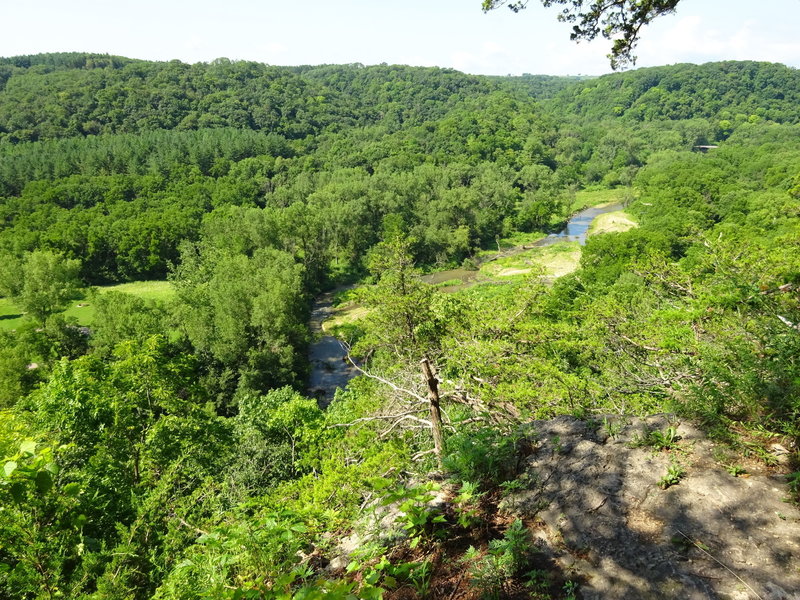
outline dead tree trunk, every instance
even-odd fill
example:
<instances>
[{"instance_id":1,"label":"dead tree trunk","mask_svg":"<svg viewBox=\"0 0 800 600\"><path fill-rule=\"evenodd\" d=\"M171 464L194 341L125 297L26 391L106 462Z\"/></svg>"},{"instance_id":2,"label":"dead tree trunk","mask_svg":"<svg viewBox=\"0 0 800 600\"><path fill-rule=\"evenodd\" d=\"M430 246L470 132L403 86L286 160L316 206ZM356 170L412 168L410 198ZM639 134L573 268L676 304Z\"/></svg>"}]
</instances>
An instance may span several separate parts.
<instances>
[{"instance_id":1,"label":"dead tree trunk","mask_svg":"<svg viewBox=\"0 0 800 600\"><path fill-rule=\"evenodd\" d=\"M428 393L432 431L434 443L435 452L439 469L443 471L443 458L444 448L443 431L440 407L440 401L438 389L438 383L429 360L425 357L421 362L423 372L428 388Z\"/></svg>"}]
</instances>

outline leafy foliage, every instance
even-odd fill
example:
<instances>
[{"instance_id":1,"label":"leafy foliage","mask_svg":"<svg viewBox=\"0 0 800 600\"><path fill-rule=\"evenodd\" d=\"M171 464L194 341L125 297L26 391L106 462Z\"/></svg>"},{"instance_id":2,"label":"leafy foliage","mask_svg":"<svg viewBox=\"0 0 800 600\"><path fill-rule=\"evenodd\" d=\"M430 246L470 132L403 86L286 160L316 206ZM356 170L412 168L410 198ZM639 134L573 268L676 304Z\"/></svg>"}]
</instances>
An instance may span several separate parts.
<instances>
[{"instance_id":1,"label":"leafy foliage","mask_svg":"<svg viewBox=\"0 0 800 600\"><path fill-rule=\"evenodd\" d=\"M0 293L9 297L41 324L52 314L63 308L64 304L75 296L80 286L78 275L80 267L80 261L67 259L60 255L49 251L36 250L25 255L20 261L11 256L0 257L5 264L3 277L0 281Z\"/></svg>"},{"instance_id":2,"label":"leafy foliage","mask_svg":"<svg viewBox=\"0 0 800 600\"><path fill-rule=\"evenodd\" d=\"M666 489L674 485L677 485L684 476L685 478L686 469L676 462L671 462L668 467L667 472L659 481L659 485L662 489Z\"/></svg>"},{"instance_id":3,"label":"leafy foliage","mask_svg":"<svg viewBox=\"0 0 800 600\"><path fill-rule=\"evenodd\" d=\"M521 520L517 519L508 527L502 538L490 541L488 553L480 557L474 548L465 555L465 560L472 563L470 568L471 580L472 585L486 598L498 598L502 597L507 585L512 578L521 575L528 564L532 550L532 544L529 533Z\"/></svg>"}]
</instances>

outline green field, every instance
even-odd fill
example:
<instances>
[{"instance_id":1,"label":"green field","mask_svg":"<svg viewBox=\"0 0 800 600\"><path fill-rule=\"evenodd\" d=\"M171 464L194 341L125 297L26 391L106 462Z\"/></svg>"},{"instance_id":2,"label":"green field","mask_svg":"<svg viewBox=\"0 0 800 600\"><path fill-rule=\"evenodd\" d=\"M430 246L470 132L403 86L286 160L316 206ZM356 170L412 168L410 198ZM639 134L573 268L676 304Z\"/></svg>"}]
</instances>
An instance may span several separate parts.
<instances>
[{"instance_id":1,"label":"green field","mask_svg":"<svg viewBox=\"0 0 800 600\"><path fill-rule=\"evenodd\" d=\"M10 299L4 298L0 298L0 330L14 329L22 320L22 316L18 308L12 303Z\"/></svg>"},{"instance_id":2,"label":"green field","mask_svg":"<svg viewBox=\"0 0 800 600\"><path fill-rule=\"evenodd\" d=\"M98 286L94 288L102 294L111 291L130 294L152 301L163 302L169 300L174 294L174 289L168 281L142 281L106 286ZM94 310L88 293L71 301L63 313L67 317L74 317L80 325L91 325L94 319ZM8 298L0 298L0 330L14 330L24 321L24 316L19 308Z\"/></svg>"}]
</instances>

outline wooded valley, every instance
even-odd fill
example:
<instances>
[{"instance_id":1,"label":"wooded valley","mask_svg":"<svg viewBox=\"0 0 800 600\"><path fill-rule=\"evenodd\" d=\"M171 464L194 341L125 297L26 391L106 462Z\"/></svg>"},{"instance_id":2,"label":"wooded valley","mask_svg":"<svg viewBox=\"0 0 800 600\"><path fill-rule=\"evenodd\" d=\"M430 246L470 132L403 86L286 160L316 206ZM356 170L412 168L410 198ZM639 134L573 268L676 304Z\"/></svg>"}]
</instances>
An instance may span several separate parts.
<instances>
[{"instance_id":1,"label":"wooded valley","mask_svg":"<svg viewBox=\"0 0 800 600\"><path fill-rule=\"evenodd\" d=\"M160 63L103 55L68 53L0 58L0 455L0 599L430 598L432 580L479 597L577 598L577 580L530 565L522 521L491 521L501 498L520 486L519 463L531 450L520 425L565 414L603 426L604 418L666 413L690 420L729 452L775 470L798 502L800 475L800 72L773 63L729 62L648 68L594 78L470 76L448 69L361 64L284 67L221 59L208 64ZM342 358L359 374L326 405L309 388L309 348L322 334L309 328L311 310L325 292L334 304L323 332L342 341ZM367 543L337 569L338 546L372 509L400 506L395 543ZM570 241L541 245L583 208L620 203L612 218L595 223L584 246ZM442 453L434 451L423 358L434 367L443 423ZM432 508L431 499L444 480L457 488L446 509ZM436 545L446 536L473 540L457 550ZM787 448L789 461L776 466L770 447ZM460 274L430 284L432 274L453 270Z\"/></svg>"}]
</instances>

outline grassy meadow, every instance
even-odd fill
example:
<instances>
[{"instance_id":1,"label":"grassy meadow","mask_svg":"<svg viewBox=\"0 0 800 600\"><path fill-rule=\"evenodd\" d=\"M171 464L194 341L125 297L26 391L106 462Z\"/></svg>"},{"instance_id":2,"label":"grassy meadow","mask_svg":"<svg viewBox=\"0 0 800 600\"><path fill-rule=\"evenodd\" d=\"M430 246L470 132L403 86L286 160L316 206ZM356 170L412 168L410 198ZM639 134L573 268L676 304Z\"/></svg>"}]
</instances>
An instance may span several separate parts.
<instances>
[{"instance_id":1,"label":"grassy meadow","mask_svg":"<svg viewBox=\"0 0 800 600\"><path fill-rule=\"evenodd\" d=\"M140 281L113 285L88 288L84 294L72 300L63 312L66 318L72 317L76 319L79 325L89 326L93 323L95 311L91 301L89 290L93 289L102 294L112 291L134 295L150 301L161 302L169 300L174 294L174 289L168 281ZM24 321L24 313L8 298L0 298L0 330L14 330Z\"/></svg>"}]
</instances>

